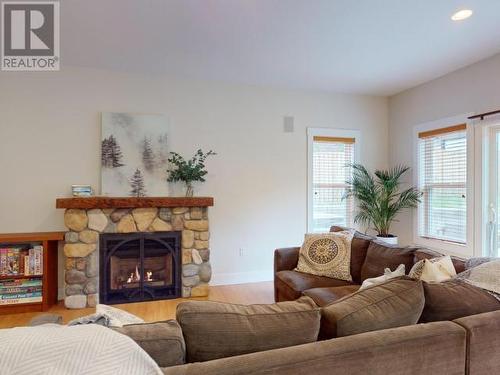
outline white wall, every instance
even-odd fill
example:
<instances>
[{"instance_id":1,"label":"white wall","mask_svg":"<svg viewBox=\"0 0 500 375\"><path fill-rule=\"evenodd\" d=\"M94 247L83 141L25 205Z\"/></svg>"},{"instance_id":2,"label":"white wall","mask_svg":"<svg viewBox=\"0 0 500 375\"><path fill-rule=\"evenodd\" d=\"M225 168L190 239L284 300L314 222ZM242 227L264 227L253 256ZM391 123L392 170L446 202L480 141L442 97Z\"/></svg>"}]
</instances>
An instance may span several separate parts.
<instances>
[{"instance_id":1,"label":"white wall","mask_svg":"<svg viewBox=\"0 0 500 375\"><path fill-rule=\"evenodd\" d=\"M170 118L171 149L190 156L198 148L216 150L219 155L208 161L208 182L197 188L196 194L215 196L215 206L210 210L211 230L211 259L214 271L214 282L239 282L271 279L273 249L280 247L300 244L306 228L306 127L331 127L361 129L364 141L362 157L370 167L387 167L387 102L385 98L275 89L249 86L183 81L165 78L77 68L65 68L62 72L42 73L0 73L0 232L18 232L63 230L63 211L54 209L56 197L69 196L71 184L90 184L99 190L100 180L100 111L163 113ZM295 133L283 133L282 118L285 114L295 116ZM239 248L245 249L241 258Z\"/></svg>"},{"instance_id":2,"label":"white wall","mask_svg":"<svg viewBox=\"0 0 500 375\"><path fill-rule=\"evenodd\" d=\"M487 111L499 109L500 105L500 54L492 57L396 95L389 99L389 162L391 166L400 162L411 166L413 145L412 133L414 125L472 112L481 113ZM399 217L399 222L394 225L393 232L400 236L401 243L410 243L412 239L412 222L410 214L404 214Z\"/></svg>"}]
</instances>

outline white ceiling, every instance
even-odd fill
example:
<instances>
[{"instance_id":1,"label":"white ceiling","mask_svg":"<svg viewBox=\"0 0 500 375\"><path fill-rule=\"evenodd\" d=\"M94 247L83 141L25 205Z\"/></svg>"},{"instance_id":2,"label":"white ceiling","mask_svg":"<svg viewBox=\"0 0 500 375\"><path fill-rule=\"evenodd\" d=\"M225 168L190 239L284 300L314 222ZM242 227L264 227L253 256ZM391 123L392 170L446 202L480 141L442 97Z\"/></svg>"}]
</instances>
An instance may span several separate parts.
<instances>
[{"instance_id":1,"label":"white ceiling","mask_svg":"<svg viewBox=\"0 0 500 375\"><path fill-rule=\"evenodd\" d=\"M496 0L63 0L61 4L61 64L180 76L188 78L366 94L391 95L500 52L500 1ZM450 20L451 13L463 7L474 9L474 14L470 19L457 23Z\"/></svg>"}]
</instances>

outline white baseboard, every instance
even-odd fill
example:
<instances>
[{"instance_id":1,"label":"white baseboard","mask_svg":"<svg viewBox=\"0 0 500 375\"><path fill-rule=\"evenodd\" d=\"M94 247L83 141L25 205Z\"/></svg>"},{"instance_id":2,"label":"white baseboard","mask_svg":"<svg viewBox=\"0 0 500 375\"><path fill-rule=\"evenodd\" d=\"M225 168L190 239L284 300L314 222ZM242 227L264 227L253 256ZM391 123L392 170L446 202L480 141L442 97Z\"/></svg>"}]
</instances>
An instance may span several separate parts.
<instances>
[{"instance_id":1,"label":"white baseboard","mask_svg":"<svg viewBox=\"0 0 500 375\"><path fill-rule=\"evenodd\" d=\"M273 281L273 271L253 271L251 272L231 273L227 273L213 274L210 281L210 285L227 285L247 283L267 281ZM58 301L64 300L65 294L65 288L58 288Z\"/></svg>"},{"instance_id":2,"label":"white baseboard","mask_svg":"<svg viewBox=\"0 0 500 375\"><path fill-rule=\"evenodd\" d=\"M225 285L247 283L256 282L269 281L273 280L273 274L272 270L268 271L258 271L235 273L225 273L213 274L210 281L210 285Z\"/></svg>"}]
</instances>

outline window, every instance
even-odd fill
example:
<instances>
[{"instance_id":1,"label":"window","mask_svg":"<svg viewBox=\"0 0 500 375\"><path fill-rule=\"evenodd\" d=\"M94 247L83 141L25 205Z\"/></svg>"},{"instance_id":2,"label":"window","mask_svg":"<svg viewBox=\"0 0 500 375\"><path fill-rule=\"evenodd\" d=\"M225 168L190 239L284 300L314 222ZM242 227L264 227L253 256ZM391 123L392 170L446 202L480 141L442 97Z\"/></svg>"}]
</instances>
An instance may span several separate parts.
<instances>
[{"instance_id":1,"label":"window","mask_svg":"<svg viewBox=\"0 0 500 375\"><path fill-rule=\"evenodd\" d=\"M332 225L353 226L353 212L354 206L352 198L342 199L347 187L346 182L351 176L350 164L354 163L357 159L356 154L359 142L359 133L355 131L323 129L308 129L309 135L309 180L308 231L313 232L328 232Z\"/></svg>"},{"instance_id":2,"label":"window","mask_svg":"<svg viewBox=\"0 0 500 375\"><path fill-rule=\"evenodd\" d=\"M418 132L418 185L423 193L422 202L419 206L418 213L418 236L425 239L440 240L463 245L467 244L468 225L467 220L467 163L467 133L465 124L458 125Z\"/></svg>"}]
</instances>

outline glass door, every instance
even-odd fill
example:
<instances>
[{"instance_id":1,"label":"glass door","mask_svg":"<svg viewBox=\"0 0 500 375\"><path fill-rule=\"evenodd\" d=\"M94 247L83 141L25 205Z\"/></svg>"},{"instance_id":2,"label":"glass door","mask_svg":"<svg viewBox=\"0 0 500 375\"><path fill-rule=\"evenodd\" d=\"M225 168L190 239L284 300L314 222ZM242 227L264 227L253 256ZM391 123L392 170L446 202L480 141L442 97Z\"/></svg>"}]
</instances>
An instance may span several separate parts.
<instances>
[{"instance_id":1,"label":"glass door","mask_svg":"<svg viewBox=\"0 0 500 375\"><path fill-rule=\"evenodd\" d=\"M486 203L487 218L485 231L486 237L486 250L484 255L495 257L500 256L500 228L499 224L500 216L500 175L499 171L500 163L500 126L494 126L489 129L488 141L489 145L486 159L486 165L488 180L488 191Z\"/></svg>"}]
</instances>

